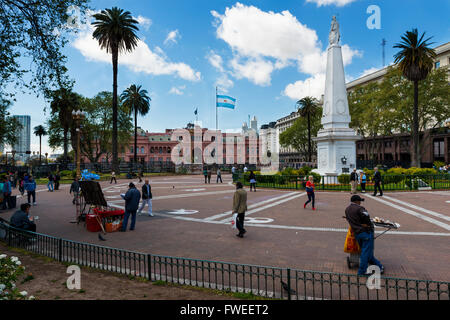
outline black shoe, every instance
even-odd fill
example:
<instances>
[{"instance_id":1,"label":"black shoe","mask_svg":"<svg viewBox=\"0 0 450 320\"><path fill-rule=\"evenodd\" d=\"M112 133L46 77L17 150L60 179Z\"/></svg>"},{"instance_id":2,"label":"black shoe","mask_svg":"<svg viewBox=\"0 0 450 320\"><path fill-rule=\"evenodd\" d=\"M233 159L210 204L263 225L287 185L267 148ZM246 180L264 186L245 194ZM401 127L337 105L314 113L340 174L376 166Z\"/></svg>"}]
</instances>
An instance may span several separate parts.
<instances>
[{"instance_id":1,"label":"black shoe","mask_svg":"<svg viewBox=\"0 0 450 320\"><path fill-rule=\"evenodd\" d=\"M126 230L124 230L120 229L119 232L126 232Z\"/></svg>"},{"instance_id":2,"label":"black shoe","mask_svg":"<svg viewBox=\"0 0 450 320\"><path fill-rule=\"evenodd\" d=\"M243 238L243 234L240 234L240 233L235 236L242 238Z\"/></svg>"}]
</instances>

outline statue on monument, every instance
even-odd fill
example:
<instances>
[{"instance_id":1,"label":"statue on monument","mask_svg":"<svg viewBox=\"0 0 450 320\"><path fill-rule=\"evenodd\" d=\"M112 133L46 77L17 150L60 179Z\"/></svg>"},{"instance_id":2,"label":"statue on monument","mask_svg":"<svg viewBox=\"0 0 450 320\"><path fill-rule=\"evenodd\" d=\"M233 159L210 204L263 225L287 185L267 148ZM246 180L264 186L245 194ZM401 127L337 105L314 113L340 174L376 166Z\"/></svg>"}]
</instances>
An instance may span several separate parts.
<instances>
[{"instance_id":1,"label":"statue on monument","mask_svg":"<svg viewBox=\"0 0 450 320\"><path fill-rule=\"evenodd\" d=\"M329 37L329 41L330 45L338 45L340 40L339 24L336 19L336 16L333 16L331 25L331 29Z\"/></svg>"}]
</instances>

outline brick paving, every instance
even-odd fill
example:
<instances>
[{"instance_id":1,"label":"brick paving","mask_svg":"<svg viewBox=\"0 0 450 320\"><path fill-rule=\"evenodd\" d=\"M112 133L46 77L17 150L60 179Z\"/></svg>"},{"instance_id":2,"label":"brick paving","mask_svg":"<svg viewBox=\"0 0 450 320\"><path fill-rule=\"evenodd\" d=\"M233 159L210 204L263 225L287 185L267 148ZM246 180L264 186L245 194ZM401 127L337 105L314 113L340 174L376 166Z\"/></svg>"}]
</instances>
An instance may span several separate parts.
<instances>
[{"instance_id":1,"label":"brick paving","mask_svg":"<svg viewBox=\"0 0 450 320\"><path fill-rule=\"evenodd\" d=\"M255 222L246 224L247 233L244 239L237 238L229 222L234 187L231 183L231 177L226 175L223 184L216 184L213 176L211 184L205 185L203 176L163 177L150 178L153 190L153 211L156 217L138 216L136 230L132 232L106 234L106 242L98 240L97 234L88 232L84 226L70 223L75 218L75 208L72 204L67 185L61 186L61 191L47 192L45 186L39 186L37 196L37 206L32 208L32 215L39 215L38 232L73 240L161 255L260 265L355 274L356 269L348 270L346 262L346 254L343 249L348 224L342 217L350 198L349 192L316 192L317 211L302 208L307 195L300 191L259 189L255 192L248 193L248 221ZM384 197L375 199L368 194L362 195L367 200L363 203L373 218L377 216L400 223L401 229L382 235L376 242L375 256L386 266L385 276L443 281L450 281L449 265L450 259L450 221L445 218L450 216L450 191L432 192L386 192ZM129 180L119 180L117 185L101 182L108 203L119 207L125 205L118 195L126 191ZM181 209L192 210L193 214L175 214ZM9 219L13 212L1 212L0 217ZM25 199L18 198L18 206ZM403 204L393 200L401 200Z\"/></svg>"}]
</instances>

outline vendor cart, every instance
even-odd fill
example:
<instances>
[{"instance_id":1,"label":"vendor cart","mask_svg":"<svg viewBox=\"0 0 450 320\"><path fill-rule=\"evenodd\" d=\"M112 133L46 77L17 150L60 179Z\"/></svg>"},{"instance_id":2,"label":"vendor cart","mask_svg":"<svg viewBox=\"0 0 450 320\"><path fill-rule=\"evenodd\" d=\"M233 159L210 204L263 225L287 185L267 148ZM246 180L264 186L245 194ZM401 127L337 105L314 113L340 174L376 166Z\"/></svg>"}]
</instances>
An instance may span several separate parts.
<instances>
[{"instance_id":1,"label":"vendor cart","mask_svg":"<svg viewBox=\"0 0 450 320\"><path fill-rule=\"evenodd\" d=\"M381 236L391 230L395 230L400 228L400 226L398 223L386 222L382 222L374 221L374 219L371 219L373 225L378 227L385 228L383 232L373 238L375 239L379 238ZM355 268L359 268L360 253L350 253L347 257L347 265L349 269ZM345 215L343 218L346 219Z\"/></svg>"}]
</instances>

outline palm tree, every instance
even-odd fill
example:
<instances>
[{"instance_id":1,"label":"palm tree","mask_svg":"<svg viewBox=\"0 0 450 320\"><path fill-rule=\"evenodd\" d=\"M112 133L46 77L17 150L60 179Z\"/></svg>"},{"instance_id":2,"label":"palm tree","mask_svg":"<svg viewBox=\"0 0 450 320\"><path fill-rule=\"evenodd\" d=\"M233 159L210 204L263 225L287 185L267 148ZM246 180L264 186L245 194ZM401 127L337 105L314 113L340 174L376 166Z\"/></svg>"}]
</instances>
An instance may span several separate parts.
<instances>
[{"instance_id":1,"label":"palm tree","mask_svg":"<svg viewBox=\"0 0 450 320\"><path fill-rule=\"evenodd\" d=\"M412 29L412 31L407 31L401 38L403 41L394 45L394 48L398 48L402 50L394 55L394 62L405 77L414 83L414 100L413 123L413 128L412 132L413 138L412 166L420 167L419 136L418 102L419 92L419 81L426 79L433 66L434 59L436 55L435 51L428 47L433 43L428 43L431 37L423 41L425 34L424 32L419 40L418 29Z\"/></svg>"},{"instance_id":2,"label":"palm tree","mask_svg":"<svg viewBox=\"0 0 450 320\"><path fill-rule=\"evenodd\" d=\"M298 101L297 100L296 106L301 117L305 117L307 118L308 128L308 162L312 162L312 156L311 123L311 117L313 117L318 111L318 103L316 99L312 97L304 97L304 98Z\"/></svg>"},{"instance_id":3,"label":"palm tree","mask_svg":"<svg viewBox=\"0 0 450 320\"><path fill-rule=\"evenodd\" d=\"M135 126L134 141L134 163L137 163L137 118L138 114L144 116L149 112L150 108L150 104L151 98L146 94L148 94L147 90L141 90L141 86L137 86L133 84L122 93L120 98L124 106L128 109L130 114L134 113Z\"/></svg>"},{"instance_id":4,"label":"palm tree","mask_svg":"<svg viewBox=\"0 0 450 320\"><path fill-rule=\"evenodd\" d=\"M73 121L72 115L72 111L77 109L80 102L80 96L73 92L68 89L60 89L52 92L52 101L50 105L52 114L57 114L60 124L63 129L63 140L64 160L66 161L68 157L68 134L72 125Z\"/></svg>"},{"instance_id":5,"label":"palm tree","mask_svg":"<svg viewBox=\"0 0 450 320\"><path fill-rule=\"evenodd\" d=\"M42 141L41 142L42 136L48 135L47 134L47 132L44 126L40 125L34 127L34 134L37 136L39 136L40 142L39 160L39 164L41 164L41 159L42 153L41 149Z\"/></svg>"},{"instance_id":6,"label":"palm tree","mask_svg":"<svg viewBox=\"0 0 450 320\"><path fill-rule=\"evenodd\" d=\"M135 33L140 29L136 26L139 22L132 18L131 13L115 7L111 9L106 9L93 16L96 20L92 23L95 28L92 36L98 41L101 48L112 54L113 74L113 114L112 118L113 126L112 139L113 163L113 169L118 173L118 132L117 128L118 120L118 102L117 85L118 63L119 53L126 52L131 52L137 45L139 39Z\"/></svg>"}]
</instances>

